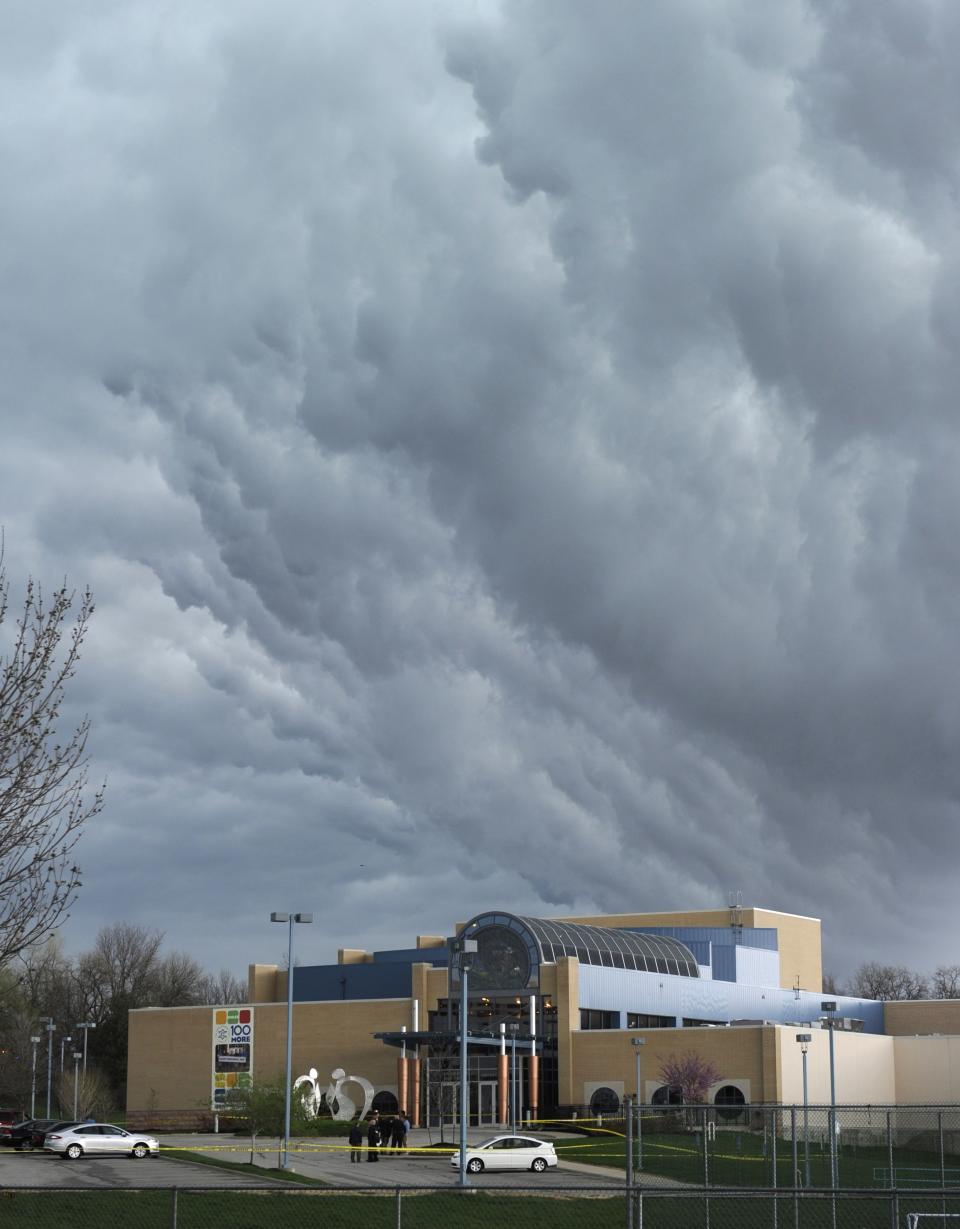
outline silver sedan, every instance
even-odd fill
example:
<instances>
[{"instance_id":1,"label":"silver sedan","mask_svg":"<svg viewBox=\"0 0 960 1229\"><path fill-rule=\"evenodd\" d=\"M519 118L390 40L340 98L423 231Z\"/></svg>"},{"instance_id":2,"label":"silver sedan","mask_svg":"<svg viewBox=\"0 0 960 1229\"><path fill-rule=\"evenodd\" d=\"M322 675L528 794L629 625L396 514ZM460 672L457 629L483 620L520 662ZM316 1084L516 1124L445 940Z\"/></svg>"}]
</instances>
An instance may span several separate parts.
<instances>
[{"instance_id":1,"label":"silver sedan","mask_svg":"<svg viewBox=\"0 0 960 1229\"><path fill-rule=\"evenodd\" d=\"M159 1142L154 1138L141 1133L132 1133L112 1124L82 1123L66 1129L61 1129L45 1136L43 1148L64 1158L77 1159L85 1155L120 1154L140 1158L159 1153Z\"/></svg>"}]
</instances>

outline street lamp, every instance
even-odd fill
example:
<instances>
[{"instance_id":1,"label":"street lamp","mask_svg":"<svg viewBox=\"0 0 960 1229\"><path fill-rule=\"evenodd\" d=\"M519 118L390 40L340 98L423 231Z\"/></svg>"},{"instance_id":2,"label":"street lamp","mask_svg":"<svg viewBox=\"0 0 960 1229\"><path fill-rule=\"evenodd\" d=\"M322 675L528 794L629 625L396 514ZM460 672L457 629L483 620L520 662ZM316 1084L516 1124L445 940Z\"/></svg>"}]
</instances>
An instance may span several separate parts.
<instances>
[{"instance_id":1,"label":"street lamp","mask_svg":"<svg viewBox=\"0 0 960 1229\"><path fill-rule=\"evenodd\" d=\"M73 1054L74 1064L74 1112L73 1114L74 1120L78 1120L78 1100L79 1078L79 1064L82 1057L82 1052L74 1050Z\"/></svg>"},{"instance_id":2,"label":"street lamp","mask_svg":"<svg viewBox=\"0 0 960 1229\"><path fill-rule=\"evenodd\" d=\"M292 1065L292 1033L293 977L292 936L294 923L308 924L313 922L313 913L303 913L271 912L270 917L271 922L286 923L288 927L287 999L286 1075L283 1152L282 1169L289 1169L289 1150L291 1103Z\"/></svg>"},{"instance_id":3,"label":"street lamp","mask_svg":"<svg viewBox=\"0 0 960 1229\"><path fill-rule=\"evenodd\" d=\"M645 1043L646 1038L632 1038L631 1043L634 1048L636 1069L636 1090L637 1124L636 1133L637 1159L636 1168L638 1172L642 1169L642 1129L641 1120L642 1114L641 1075L641 1056L642 1048Z\"/></svg>"},{"instance_id":4,"label":"street lamp","mask_svg":"<svg viewBox=\"0 0 960 1229\"><path fill-rule=\"evenodd\" d=\"M50 1119L51 1113L52 1071L52 1035L56 1028L55 1022L52 1017L40 1017L40 1023L44 1024L48 1037L47 1082L46 1113L46 1117Z\"/></svg>"},{"instance_id":5,"label":"street lamp","mask_svg":"<svg viewBox=\"0 0 960 1229\"><path fill-rule=\"evenodd\" d=\"M508 1027L511 1031L511 1065L510 1088L510 1106L511 1132L516 1135L517 1125L517 1100L518 1082L516 1076L516 1038L520 1026L518 1022L510 1022Z\"/></svg>"},{"instance_id":6,"label":"street lamp","mask_svg":"<svg viewBox=\"0 0 960 1229\"><path fill-rule=\"evenodd\" d=\"M72 1041L72 1036L61 1036L60 1063L60 1098L61 1112L63 1109L63 1087L64 1065L64 1054L66 1043Z\"/></svg>"},{"instance_id":7,"label":"street lamp","mask_svg":"<svg viewBox=\"0 0 960 1229\"><path fill-rule=\"evenodd\" d=\"M88 1031L97 1027L95 1022L84 1022L75 1024L75 1029L80 1029L84 1030L83 1035L83 1074L86 1075L87 1065L87 1051Z\"/></svg>"},{"instance_id":8,"label":"street lamp","mask_svg":"<svg viewBox=\"0 0 960 1229\"><path fill-rule=\"evenodd\" d=\"M32 1070L31 1093L31 1119L35 1118L36 1076L37 1048L41 1040L41 1036L31 1036L30 1041L32 1045Z\"/></svg>"},{"instance_id":9,"label":"street lamp","mask_svg":"<svg viewBox=\"0 0 960 1229\"><path fill-rule=\"evenodd\" d=\"M452 964L456 960L460 975L460 1106L459 1111L460 1127L459 1184L462 1188L467 1185L466 1170L468 1096L467 1075L468 974L471 963L478 950L477 941L459 936L447 939Z\"/></svg>"},{"instance_id":10,"label":"street lamp","mask_svg":"<svg viewBox=\"0 0 960 1229\"><path fill-rule=\"evenodd\" d=\"M801 1045L803 1081L804 1136L805 1174L805 1186L809 1188L810 1184L810 1163L809 1140L807 1058L808 1046L812 1039L812 1034L806 1033L796 1034L796 1041Z\"/></svg>"},{"instance_id":11,"label":"street lamp","mask_svg":"<svg viewBox=\"0 0 960 1229\"><path fill-rule=\"evenodd\" d=\"M821 1001L821 1011L831 1013L827 1023L829 1034L830 1097L831 1102L830 1123L831 1184L836 1189L838 1182L837 1146L836 1134L837 1130L835 1070L834 1037L835 1015L837 1007L836 1001Z\"/></svg>"}]
</instances>

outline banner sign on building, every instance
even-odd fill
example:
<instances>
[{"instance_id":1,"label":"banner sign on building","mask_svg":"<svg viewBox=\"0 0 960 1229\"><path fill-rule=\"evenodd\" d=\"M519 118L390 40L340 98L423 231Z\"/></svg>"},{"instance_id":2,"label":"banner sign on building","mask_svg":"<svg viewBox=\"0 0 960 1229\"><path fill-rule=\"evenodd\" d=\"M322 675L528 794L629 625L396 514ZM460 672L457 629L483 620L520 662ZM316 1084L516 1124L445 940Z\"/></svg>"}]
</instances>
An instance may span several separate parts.
<instances>
[{"instance_id":1,"label":"banner sign on building","mask_svg":"<svg viewBox=\"0 0 960 1229\"><path fill-rule=\"evenodd\" d=\"M230 1089L249 1087L252 1082L254 1029L253 1008L216 1008L213 1013L212 1082L212 1105L214 1110L225 1110Z\"/></svg>"}]
</instances>

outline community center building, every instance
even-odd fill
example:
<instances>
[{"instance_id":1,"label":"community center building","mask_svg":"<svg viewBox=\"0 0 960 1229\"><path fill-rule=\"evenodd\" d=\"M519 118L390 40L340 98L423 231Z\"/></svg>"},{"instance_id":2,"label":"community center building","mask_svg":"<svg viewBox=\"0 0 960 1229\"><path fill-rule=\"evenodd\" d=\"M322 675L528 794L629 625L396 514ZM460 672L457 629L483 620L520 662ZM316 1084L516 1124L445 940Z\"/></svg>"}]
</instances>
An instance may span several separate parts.
<instances>
[{"instance_id":1,"label":"community center building","mask_svg":"<svg viewBox=\"0 0 960 1229\"><path fill-rule=\"evenodd\" d=\"M468 1068L470 1121L483 1126L509 1121L511 1103L521 1119L616 1112L628 1094L651 1104L675 1097L662 1071L672 1060L694 1052L721 1074L706 1095L719 1105L801 1102L801 1052L796 1033L808 1033L809 1102L829 1102L828 1040L834 1037L837 1101L846 1105L960 1102L960 1001L884 1002L823 994L820 920L761 908L737 907L708 910L544 919L491 910L452 928L453 934L477 943L468 968ZM293 1075L332 1109L405 1109L416 1126L451 1121L457 1113L460 969L444 935L419 935L413 947L380 952L340 949L337 963L293 968ZM129 1012L128 1114L129 1120L196 1124L227 1108L231 1088L283 1079L287 1030L287 972L274 965L251 964L246 1005L140 1009Z\"/></svg>"}]
</instances>

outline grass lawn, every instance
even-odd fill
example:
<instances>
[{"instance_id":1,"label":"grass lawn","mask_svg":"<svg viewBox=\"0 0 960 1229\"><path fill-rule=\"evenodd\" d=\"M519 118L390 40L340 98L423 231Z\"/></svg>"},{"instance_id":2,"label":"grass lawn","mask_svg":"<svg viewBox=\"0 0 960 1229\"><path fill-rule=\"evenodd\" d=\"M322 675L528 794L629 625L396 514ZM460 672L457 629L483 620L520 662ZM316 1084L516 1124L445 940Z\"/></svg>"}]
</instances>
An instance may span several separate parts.
<instances>
[{"instance_id":1,"label":"grass lawn","mask_svg":"<svg viewBox=\"0 0 960 1229\"><path fill-rule=\"evenodd\" d=\"M774 1184L772 1141L745 1130L741 1132L720 1132L708 1144L707 1172L710 1186L766 1188ZM694 1133L657 1133L643 1136L643 1172L703 1186L705 1173L702 1138ZM853 1189L883 1189L888 1183L889 1154L886 1147L856 1147L842 1145L838 1154L839 1187ZM559 1156L574 1161L625 1169L625 1138L612 1132L559 1138L554 1141ZM900 1185L939 1185L940 1162L938 1153L920 1149L894 1149L894 1161ZM830 1152L817 1141L810 1144L811 1187L830 1186ZM789 1140L776 1140L776 1186L794 1186L795 1176L792 1146ZM957 1159L947 1157L948 1185L957 1185ZM798 1141L797 1166L802 1181L805 1170L803 1142Z\"/></svg>"},{"instance_id":2,"label":"grass lawn","mask_svg":"<svg viewBox=\"0 0 960 1229\"><path fill-rule=\"evenodd\" d=\"M398 1222L395 1192L373 1195L289 1188L275 1192L181 1190L178 1195L178 1229L332 1229L395 1229ZM401 1204L402 1229L506 1229L549 1225L553 1229L619 1229L625 1222L624 1196L584 1198L562 1194L505 1195L481 1192L422 1194L404 1192ZM134 1226L138 1229L171 1229L173 1197L170 1191L117 1191L57 1192L0 1192L0 1219L18 1229L100 1229L104 1226ZM763 1194L750 1198L745 1194L729 1198L713 1195L709 1208L709 1229L741 1229L774 1225L773 1201ZM703 1196L655 1197L646 1196L643 1209L645 1229L699 1229L707 1225L707 1209ZM839 1196L837 1224L862 1229L890 1229L890 1210L886 1198L846 1200ZM797 1229L831 1229L831 1201L827 1198L800 1202L798 1208ZM900 1203L901 1224L907 1211L939 1210L939 1201L909 1198ZM779 1225L794 1228L794 1208L792 1198L779 1204ZM950 1210L960 1209L960 1198Z\"/></svg>"}]
</instances>

